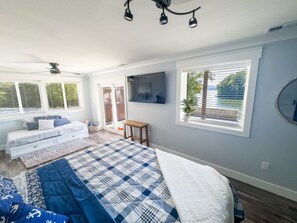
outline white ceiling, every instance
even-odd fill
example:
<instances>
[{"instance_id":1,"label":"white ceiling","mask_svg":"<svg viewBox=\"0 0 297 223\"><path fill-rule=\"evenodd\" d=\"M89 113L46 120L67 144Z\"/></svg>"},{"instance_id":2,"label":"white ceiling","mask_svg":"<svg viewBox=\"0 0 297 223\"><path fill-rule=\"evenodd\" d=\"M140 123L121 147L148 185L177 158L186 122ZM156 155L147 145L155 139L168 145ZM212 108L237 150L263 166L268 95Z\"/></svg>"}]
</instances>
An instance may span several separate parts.
<instances>
[{"instance_id":1,"label":"white ceiling","mask_svg":"<svg viewBox=\"0 0 297 223\"><path fill-rule=\"evenodd\" d=\"M109 68L122 64L129 64L145 60L177 54L227 42L264 34L268 26L276 25L291 21L297 20L297 0L206 0L172 0L171 9L178 11L188 11L199 5L203 8L196 13L199 25L194 29L188 28L188 21L191 16L177 16L167 13L170 22L164 26L159 25L160 10L156 8L153 2L149 0L134 0L129 4L134 17L133 23L123 19L125 0L51 0L47 1L35 0L2 0L0 4L0 71L19 71L26 72L43 70L48 65L29 62L43 61L54 62L66 65L59 68L70 71L86 73Z\"/></svg>"}]
</instances>

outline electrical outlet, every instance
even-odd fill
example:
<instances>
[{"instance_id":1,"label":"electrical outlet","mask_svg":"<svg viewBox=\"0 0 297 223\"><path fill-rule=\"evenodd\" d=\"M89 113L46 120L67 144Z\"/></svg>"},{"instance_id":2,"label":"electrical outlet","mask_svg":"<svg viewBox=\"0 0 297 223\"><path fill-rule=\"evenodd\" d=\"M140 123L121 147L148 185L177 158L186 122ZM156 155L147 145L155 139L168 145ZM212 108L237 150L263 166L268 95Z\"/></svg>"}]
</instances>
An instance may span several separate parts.
<instances>
[{"instance_id":1,"label":"electrical outlet","mask_svg":"<svg viewBox=\"0 0 297 223\"><path fill-rule=\"evenodd\" d=\"M263 161L262 164L262 170L264 170L268 171L270 167L270 163L268 162Z\"/></svg>"}]
</instances>

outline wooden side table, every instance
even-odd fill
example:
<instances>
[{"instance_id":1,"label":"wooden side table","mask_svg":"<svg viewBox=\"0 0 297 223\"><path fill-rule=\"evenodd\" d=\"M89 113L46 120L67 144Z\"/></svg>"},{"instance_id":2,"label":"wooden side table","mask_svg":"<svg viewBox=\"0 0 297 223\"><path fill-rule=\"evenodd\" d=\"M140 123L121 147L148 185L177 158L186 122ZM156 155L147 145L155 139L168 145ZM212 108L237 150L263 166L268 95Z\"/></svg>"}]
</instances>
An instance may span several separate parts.
<instances>
[{"instance_id":1,"label":"wooden side table","mask_svg":"<svg viewBox=\"0 0 297 223\"><path fill-rule=\"evenodd\" d=\"M124 126L124 139L131 138L132 141L136 140L134 139L139 140L139 143L142 144L144 142L146 142L146 145L149 146L148 131L148 125L149 124L136 121L128 120L126 120L123 122ZM133 128L138 128L139 130L139 137L135 136L133 133ZM142 134L143 127L145 130L146 139L143 139ZM127 127L130 127L130 136L127 136Z\"/></svg>"}]
</instances>

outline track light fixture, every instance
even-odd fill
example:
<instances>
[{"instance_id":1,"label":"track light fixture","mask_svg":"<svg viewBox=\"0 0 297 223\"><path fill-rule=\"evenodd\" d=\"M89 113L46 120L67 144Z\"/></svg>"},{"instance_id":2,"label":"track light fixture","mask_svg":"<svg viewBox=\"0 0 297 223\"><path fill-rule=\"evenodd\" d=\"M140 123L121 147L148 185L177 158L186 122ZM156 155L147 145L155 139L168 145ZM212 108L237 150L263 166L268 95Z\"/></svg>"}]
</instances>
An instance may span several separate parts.
<instances>
[{"instance_id":1,"label":"track light fixture","mask_svg":"<svg viewBox=\"0 0 297 223\"><path fill-rule=\"evenodd\" d=\"M166 25L168 22L168 17L165 15L164 8L163 6L163 10L161 14L160 20L160 24L162 25Z\"/></svg>"},{"instance_id":2,"label":"track light fixture","mask_svg":"<svg viewBox=\"0 0 297 223\"><path fill-rule=\"evenodd\" d=\"M133 14L131 13L129 4L130 0L127 0L126 5L127 3L127 7L125 11L124 18L129 21L132 21L133 19Z\"/></svg>"},{"instance_id":3,"label":"track light fixture","mask_svg":"<svg viewBox=\"0 0 297 223\"><path fill-rule=\"evenodd\" d=\"M189 22L189 26L190 28L194 28L197 27L197 19L195 17L195 12L193 12L193 16L194 17L190 18Z\"/></svg>"},{"instance_id":4,"label":"track light fixture","mask_svg":"<svg viewBox=\"0 0 297 223\"><path fill-rule=\"evenodd\" d=\"M189 21L189 27L192 28L196 28L198 23L196 18L195 17L195 12L202 8L200 7L196 8L190 11L184 12L175 12L168 8L171 4L171 0L151 0L156 3L156 7L162 9L162 11L160 19L160 24L163 25L167 24L168 22L168 18L165 13L165 10L175 15L185 15L192 14L192 16ZM124 18L129 21L131 21L133 20L133 16L130 10L130 8L129 3L133 0L126 0L124 6L127 7L125 11Z\"/></svg>"}]
</instances>

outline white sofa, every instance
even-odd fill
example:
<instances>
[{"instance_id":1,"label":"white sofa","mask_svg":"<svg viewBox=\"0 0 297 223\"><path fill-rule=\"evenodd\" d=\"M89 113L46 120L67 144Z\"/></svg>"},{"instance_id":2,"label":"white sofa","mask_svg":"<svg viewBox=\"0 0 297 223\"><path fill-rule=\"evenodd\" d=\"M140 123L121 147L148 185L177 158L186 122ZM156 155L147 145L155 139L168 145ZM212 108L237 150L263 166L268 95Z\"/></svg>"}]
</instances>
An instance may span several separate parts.
<instances>
[{"instance_id":1,"label":"white sofa","mask_svg":"<svg viewBox=\"0 0 297 223\"><path fill-rule=\"evenodd\" d=\"M11 155L11 159L15 159L21 156L34 151L42 149L47 147L56 145L79 138L85 138L89 136L88 130L88 126L86 124L76 121L65 125L57 127L53 129L45 130L34 130L30 131L24 130L16 131L8 133L6 151Z\"/></svg>"}]
</instances>

